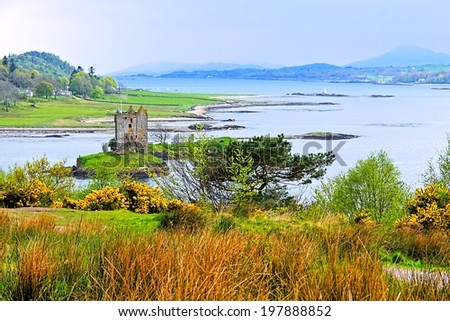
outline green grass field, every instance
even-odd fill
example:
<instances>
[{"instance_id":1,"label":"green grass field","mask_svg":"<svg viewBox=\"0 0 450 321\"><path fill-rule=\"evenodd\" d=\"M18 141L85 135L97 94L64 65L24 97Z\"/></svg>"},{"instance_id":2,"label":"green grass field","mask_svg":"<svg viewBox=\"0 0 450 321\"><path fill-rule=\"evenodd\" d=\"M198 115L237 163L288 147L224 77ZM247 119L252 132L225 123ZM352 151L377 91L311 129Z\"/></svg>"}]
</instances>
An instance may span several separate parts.
<instances>
[{"instance_id":1,"label":"green grass field","mask_svg":"<svg viewBox=\"0 0 450 321\"><path fill-rule=\"evenodd\" d=\"M149 117L169 117L180 116L184 112L197 105L205 105L222 102L211 95L195 94L167 93L156 93L141 91L127 91L120 95L108 95L102 100L87 100L76 98L59 97L55 100L33 99L30 101L18 102L16 106L7 111L0 109L0 127L63 127L61 128L74 127L88 128L91 127L106 127L111 126L111 123L105 123L100 121L106 117L112 118L118 107L122 106L123 109L127 109L131 105L137 108L142 105L147 109ZM100 120L95 121L96 118Z\"/></svg>"}]
</instances>

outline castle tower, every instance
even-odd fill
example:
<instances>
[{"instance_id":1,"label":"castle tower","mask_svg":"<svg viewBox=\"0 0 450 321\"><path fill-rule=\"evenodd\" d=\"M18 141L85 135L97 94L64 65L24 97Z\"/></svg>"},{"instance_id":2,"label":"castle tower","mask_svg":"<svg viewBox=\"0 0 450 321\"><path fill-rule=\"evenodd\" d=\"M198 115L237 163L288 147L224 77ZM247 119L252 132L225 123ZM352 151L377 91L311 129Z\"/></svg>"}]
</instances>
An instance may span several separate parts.
<instances>
[{"instance_id":1,"label":"castle tower","mask_svg":"<svg viewBox=\"0 0 450 321\"><path fill-rule=\"evenodd\" d=\"M116 153L120 154L124 154L138 152L144 154L148 154L148 119L147 110L141 106L137 112L130 106L129 110L125 113L118 110L115 115L115 131Z\"/></svg>"}]
</instances>

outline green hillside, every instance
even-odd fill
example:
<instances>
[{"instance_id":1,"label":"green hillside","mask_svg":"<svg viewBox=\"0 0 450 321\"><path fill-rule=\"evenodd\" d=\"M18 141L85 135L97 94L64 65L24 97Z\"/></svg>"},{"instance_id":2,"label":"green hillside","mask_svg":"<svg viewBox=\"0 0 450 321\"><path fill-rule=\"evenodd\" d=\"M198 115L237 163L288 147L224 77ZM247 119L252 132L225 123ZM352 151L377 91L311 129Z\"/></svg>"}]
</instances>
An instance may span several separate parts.
<instances>
[{"instance_id":1,"label":"green hillside","mask_svg":"<svg viewBox=\"0 0 450 321\"><path fill-rule=\"evenodd\" d=\"M11 57L15 62L17 66L23 69L32 71L35 70L42 74L50 74L56 77L60 77L64 76L69 77L72 72L75 68L65 61L60 58L54 54L43 52L32 51L17 55L11 55Z\"/></svg>"}]
</instances>

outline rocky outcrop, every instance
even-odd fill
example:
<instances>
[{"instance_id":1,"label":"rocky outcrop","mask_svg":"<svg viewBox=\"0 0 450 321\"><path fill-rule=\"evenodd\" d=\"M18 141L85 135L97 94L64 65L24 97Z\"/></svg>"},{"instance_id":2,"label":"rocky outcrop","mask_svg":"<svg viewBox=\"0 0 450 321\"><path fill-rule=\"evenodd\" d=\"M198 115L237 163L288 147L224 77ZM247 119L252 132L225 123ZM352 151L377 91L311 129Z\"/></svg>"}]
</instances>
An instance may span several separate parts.
<instances>
[{"instance_id":1,"label":"rocky outcrop","mask_svg":"<svg viewBox=\"0 0 450 321\"><path fill-rule=\"evenodd\" d=\"M288 139L300 139L319 140L345 140L357 138L360 136L350 134L346 134L329 132L312 132L310 133L303 134L301 135L297 135L287 136Z\"/></svg>"}]
</instances>

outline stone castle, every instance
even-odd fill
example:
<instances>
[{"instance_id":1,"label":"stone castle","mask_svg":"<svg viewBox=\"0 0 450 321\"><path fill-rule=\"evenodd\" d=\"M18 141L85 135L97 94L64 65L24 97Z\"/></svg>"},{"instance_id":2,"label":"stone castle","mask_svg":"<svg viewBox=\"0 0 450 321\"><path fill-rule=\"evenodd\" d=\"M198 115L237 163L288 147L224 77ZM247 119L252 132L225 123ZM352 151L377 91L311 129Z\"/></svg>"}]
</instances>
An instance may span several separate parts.
<instances>
[{"instance_id":1,"label":"stone castle","mask_svg":"<svg viewBox=\"0 0 450 321\"><path fill-rule=\"evenodd\" d=\"M117 111L114 118L115 122L115 131L116 153L120 154L135 153L148 154L148 119L147 110L141 106L138 111L135 112L131 105L127 112Z\"/></svg>"}]
</instances>

